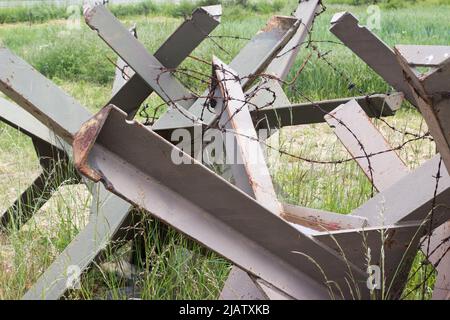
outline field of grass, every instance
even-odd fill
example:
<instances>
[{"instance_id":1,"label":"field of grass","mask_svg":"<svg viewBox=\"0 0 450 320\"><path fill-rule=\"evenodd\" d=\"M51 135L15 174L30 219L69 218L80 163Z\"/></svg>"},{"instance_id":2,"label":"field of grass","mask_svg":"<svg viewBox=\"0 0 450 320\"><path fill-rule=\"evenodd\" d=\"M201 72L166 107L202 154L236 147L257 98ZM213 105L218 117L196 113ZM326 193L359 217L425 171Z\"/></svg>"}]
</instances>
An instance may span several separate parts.
<instances>
[{"instance_id":1,"label":"field of grass","mask_svg":"<svg viewBox=\"0 0 450 320\"><path fill-rule=\"evenodd\" d=\"M69 30L65 19L58 19L40 23L0 24L0 42L30 63L92 111L99 110L108 99L112 86L116 56L82 21L80 29ZM0 299L19 299L58 254L87 222L91 197L85 186L62 187L49 202L21 229L0 233ZM186 251L187 239L171 229L164 239L158 238L157 223L149 218L142 223L150 225L150 232L146 235L145 248L150 261L138 274L136 283L144 299L211 299L217 297L231 265L213 253L203 254L199 246ZM371 197L371 184L355 163L336 165L314 165L274 153L270 158L270 166L280 198L287 202L347 214ZM391 89L373 72L344 46L330 43L317 43L318 50L327 53L327 59L347 76L357 86L350 90L348 81L334 71L322 60L313 55L294 85L284 88L292 102L304 102L304 95L314 100L360 95L358 89L364 93L387 92ZM450 5L417 5L398 9L381 8L381 30L374 31L388 44L450 44ZM15 130L0 122L0 211L6 209L20 193L40 172L31 141ZM326 124L308 126L284 128L269 141L294 154L316 159L341 159L349 156ZM71 293L70 298L125 298L119 288L128 283L107 267L129 256L131 245L127 244L117 253L107 255L107 266L95 266L82 278L82 289ZM261 28L272 14L289 14L295 7L295 1L283 1L275 13L265 10L256 11L242 6L225 6L221 24L212 34L250 38ZM153 53L183 20L171 14L158 13L145 15L122 15L121 20L127 25L137 24L139 40ZM245 40L216 38L215 42L208 39L194 51L193 56L210 61L213 53L227 63L245 44ZM346 10L356 15L364 25L367 18L366 6L327 4L327 11L317 18L312 36L314 40L337 40L328 31L330 19L335 12ZM401 157L412 170L436 153L434 145L430 141L422 140L408 145L399 152ZM405 103L396 116L385 119L397 128L414 132L426 132L426 126L417 112ZM409 138L393 130L377 120L377 125L392 145L396 146ZM181 66L205 73L210 73L210 66L188 58ZM204 89L204 85L180 75L182 81L199 93ZM311 49L303 47L294 67L295 71L301 66ZM152 108L160 104L161 100L153 95L145 102ZM410 289L424 274L419 271L409 285ZM421 298L420 292L407 298ZM430 281L427 296L433 288ZM226 51L220 49L214 42L219 43Z\"/></svg>"}]
</instances>

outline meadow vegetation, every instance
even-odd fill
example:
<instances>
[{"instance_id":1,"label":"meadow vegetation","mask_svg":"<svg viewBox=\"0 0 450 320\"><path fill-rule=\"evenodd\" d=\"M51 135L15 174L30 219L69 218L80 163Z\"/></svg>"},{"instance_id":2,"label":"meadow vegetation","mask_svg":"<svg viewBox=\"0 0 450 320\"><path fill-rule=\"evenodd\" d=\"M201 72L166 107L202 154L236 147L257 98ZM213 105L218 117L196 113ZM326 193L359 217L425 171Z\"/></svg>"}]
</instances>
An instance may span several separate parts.
<instances>
[{"instance_id":1,"label":"meadow vegetation","mask_svg":"<svg viewBox=\"0 0 450 320\"><path fill-rule=\"evenodd\" d=\"M41 13L37 7L31 18L17 9L0 10L0 42L27 61L93 112L99 110L109 98L112 86L116 56L81 20L80 29L67 29L66 10L56 7ZM0 234L0 299L20 298L51 262L87 222L91 196L84 185L62 187L55 195L20 231L12 229ZM145 299L204 299L217 297L230 268L229 263L214 253L205 254L197 244L191 251L186 250L188 239L170 228L167 237L160 238L157 223L148 218L141 224L146 226L145 246L148 262L136 276L136 285ZM371 195L371 184L355 163L335 165L313 165L274 153L270 158L270 167L280 198L287 202L346 214L365 202ZM314 100L378 93L391 92L389 86L366 65L340 43L313 43L342 74L338 73L317 56L317 52L304 46L288 79L292 79L309 54L313 53L299 77L293 84L284 88L292 103L305 101L305 97ZM394 1L381 1L381 29L374 32L389 45L402 44L450 44L450 7L447 0L414 1L414 6L390 6ZM225 38L207 39L193 52L193 56L210 61L213 53L227 63L264 24L272 14L290 14L295 7L296 0L258 2L237 0L225 6L221 24L212 35L238 36L241 40ZM0 211L5 210L40 171L31 141L20 133L0 122ZM179 6L157 6L148 1L138 5L110 7L126 26L136 23L139 39L151 53L155 51L193 9L192 3L184 2ZM339 159L349 157L345 150L326 124L284 128L269 141L292 153L314 159ZM72 292L69 297L80 299L103 298L124 299L125 293L117 288L131 285L113 270L95 265L82 279L82 289ZM328 10L317 18L311 38L322 41L337 40L328 30L333 13L345 10L352 11L364 25L367 18L366 6L374 1L340 0L325 1ZM401 110L394 116L385 120L402 130L424 133L427 129L418 112L405 102ZM399 154L412 170L433 155L436 151L432 142L421 140L407 145ZM374 121L391 144L397 146L409 138L392 130L382 122ZM107 254L107 263L114 264L129 257L131 245L127 244L116 253ZM181 66L187 69L194 69L206 74L211 73L210 66L188 58ZM205 89L205 85L180 74L181 81L198 93ZM146 100L149 110L161 104L161 100L153 95ZM410 289L425 275L418 271L408 285ZM429 281L426 298L430 296L433 284ZM219 1L202 1L202 4L211 4ZM419 293L408 298L423 298ZM220 49L215 42L226 50Z\"/></svg>"}]
</instances>

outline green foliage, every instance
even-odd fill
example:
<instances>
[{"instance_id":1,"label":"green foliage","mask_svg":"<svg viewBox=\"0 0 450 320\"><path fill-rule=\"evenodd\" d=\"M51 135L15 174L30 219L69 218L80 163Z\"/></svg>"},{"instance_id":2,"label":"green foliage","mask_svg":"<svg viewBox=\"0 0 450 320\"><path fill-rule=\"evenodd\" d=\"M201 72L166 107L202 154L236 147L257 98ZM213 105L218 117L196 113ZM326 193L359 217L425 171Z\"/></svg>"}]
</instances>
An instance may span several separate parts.
<instances>
[{"instance_id":1,"label":"green foliage","mask_svg":"<svg viewBox=\"0 0 450 320\"><path fill-rule=\"evenodd\" d=\"M83 25L80 30L66 30L64 22L56 21L39 25L17 24L0 27L0 40L9 48L34 66L91 111L98 111L110 97L114 66L108 59L114 62L117 57L97 36L94 32ZM0 239L0 299L20 298L87 221L91 197L89 191L72 187L59 191L49 204L30 220L26 228ZM170 228L167 239L160 239L151 227L145 238L145 250L150 262L139 276L138 283L145 299L204 299L217 297L230 265L219 256L209 253L203 256L201 246L194 246L189 254L183 249L192 244L186 238ZM310 165L291 158L280 156L269 163L280 199L290 203L343 213L350 212L370 198L371 185L356 163L333 166ZM399 43L410 44L445 44L450 42L448 15L450 7L420 7L420 19L417 8L383 9L381 29L374 32L391 46ZM5 209L40 169L30 140L14 129L0 123L0 173L4 181L0 186L0 209ZM137 12L126 6L109 7L126 25L137 22L140 41L153 53L181 22L189 7L156 6L146 1ZM292 86L286 86L285 91L293 103L305 100L293 88L314 100L360 95L356 89L349 90L349 83L314 55ZM280 147L290 153L316 159L341 159L349 156L326 124L319 124L280 130ZM225 7L222 22L212 34L251 38L266 22L273 11L266 12L263 2L238 1ZM358 58L343 46L326 43L316 43L322 53L330 51L326 56L329 61L348 76L364 93L382 92L388 90L387 85ZM125 282L115 274L95 266L83 276L82 290L74 292L72 298L125 298L118 288ZM245 44L247 40L215 39L227 52L222 51L210 40L206 40L194 51L193 56L209 61L214 53L227 64ZM404 127L416 132L422 123L416 109L404 109L386 120L400 128ZM400 155L413 168L435 153L433 145L421 145L419 141L413 148L401 151ZM329 6L328 11L317 18L312 37L317 40L337 40L328 30L331 17L341 7ZM406 290L414 289L428 274L424 271L415 272L424 258L419 255L411 273L412 278ZM187 59L181 66L204 74L211 74L210 65ZM107 262L117 262L130 254L129 244L118 253L106 252ZM293 79L296 69L302 65L310 50L303 47L288 80ZM206 85L180 75L181 80L200 94ZM386 138L395 146L404 138L385 128ZM366 14L365 7L361 6L351 10L364 25ZM162 102L153 94L147 101L152 108ZM433 279L427 283L425 298L429 298ZM285 15L295 6L295 0L290 7L280 8ZM421 299L420 293L410 295L407 299ZM141 11L151 17L139 16ZM43 225L43 215L49 222Z\"/></svg>"},{"instance_id":2,"label":"green foliage","mask_svg":"<svg viewBox=\"0 0 450 320\"><path fill-rule=\"evenodd\" d=\"M24 7L2 8L0 10L0 24L9 23L25 22L36 23L44 22L52 19L67 18L68 15L65 7L61 7L45 5L38 5L30 7Z\"/></svg>"}]
</instances>

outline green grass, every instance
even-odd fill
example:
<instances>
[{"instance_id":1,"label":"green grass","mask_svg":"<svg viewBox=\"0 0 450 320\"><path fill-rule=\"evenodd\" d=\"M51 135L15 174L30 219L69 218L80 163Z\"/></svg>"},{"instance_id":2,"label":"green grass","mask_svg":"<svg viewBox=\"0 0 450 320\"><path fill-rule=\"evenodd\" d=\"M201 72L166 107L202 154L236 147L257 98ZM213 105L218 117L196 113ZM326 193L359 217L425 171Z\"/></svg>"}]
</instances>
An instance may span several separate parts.
<instances>
[{"instance_id":1,"label":"green grass","mask_svg":"<svg viewBox=\"0 0 450 320\"><path fill-rule=\"evenodd\" d=\"M0 41L43 73L93 112L100 109L109 98L114 74L115 54L89 29L82 24L81 30L67 30L65 20L56 20L45 23L19 23L0 26ZM91 196L84 186L62 188L21 230L10 230L9 234L0 234L0 299L20 298L58 254L87 222ZM199 245L192 245L185 237L170 229L167 237L161 240L156 232L157 223L147 217L141 224L150 226L145 236L145 251L151 260L138 276L138 284L145 299L204 299L217 297L230 267L225 260L212 253L205 255ZM370 183L356 164L317 166L273 153L269 162L280 198L287 202L347 214L370 198ZM450 44L449 26L450 6L424 6L393 9L382 7L382 29L375 32L388 44ZM0 178L0 211L6 208L39 172L31 141L16 131L0 123ZM312 158L331 159L346 158L348 154L327 126L319 124L292 128L284 128L269 141L292 153ZM284 88L292 102L304 101L303 94L315 100L358 95L357 91L348 89L348 83L314 55L293 86ZM295 0L266 7L249 2L225 7L221 25L212 34L251 37L265 24L272 13L289 14L295 6ZM139 39L153 53L182 21L181 16L192 9L185 3L176 14L172 11L134 11L128 8L115 8L116 12L127 26L137 22ZM318 43L318 50L325 52L331 50L327 58L350 78L364 93L385 92L390 89L380 78L346 48L339 45ZM126 281L114 272L96 266L83 276L82 289L71 293L70 298L81 299L113 297L125 298L117 288L126 285ZM222 51L210 40L205 40L192 55L210 61L213 54L227 62L245 45L246 40L216 39L227 52ZM327 12L318 17L313 34L315 40L337 40L328 32L329 22L334 12L349 9L364 23L367 15L365 6L350 6L329 4ZM411 169L416 167L434 154L434 145L423 140L409 145L399 153ZM386 120L400 128L423 133L426 129L417 112L406 104L396 116ZM406 139L404 135L392 131L384 124L377 122L384 135L395 146ZM113 263L129 257L131 245L127 244L117 253L107 255L107 261ZM188 58L181 66L209 74L211 67ZM206 85L180 75L181 80L200 93ZM310 49L303 48L296 62L295 69L302 65ZM161 100L153 95L147 101L151 108L160 104ZM419 272L408 286L412 287L424 275ZM190 254L183 248L191 246ZM409 298L421 298L419 293Z\"/></svg>"}]
</instances>

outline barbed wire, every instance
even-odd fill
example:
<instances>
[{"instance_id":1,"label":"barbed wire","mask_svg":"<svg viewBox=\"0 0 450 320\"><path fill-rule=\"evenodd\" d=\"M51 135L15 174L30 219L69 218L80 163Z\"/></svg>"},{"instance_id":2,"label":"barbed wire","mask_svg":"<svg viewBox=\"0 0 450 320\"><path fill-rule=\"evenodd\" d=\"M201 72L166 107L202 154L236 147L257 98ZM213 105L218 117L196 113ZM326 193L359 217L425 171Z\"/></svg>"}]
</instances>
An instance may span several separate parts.
<instances>
[{"instance_id":1,"label":"barbed wire","mask_svg":"<svg viewBox=\"0 0 450 320\"><path fill-rule=\"evenodd\" d=\"M162 68L156 80L166 101L153 108L152 114L149 114L149 105L145 104L140 111L140 116L144 118L144 125L153 125L158 119L157 115L162 108L166 106L176 109L182 115L194 123L201 124L206 132L211 129L217 129L224 133L229 132L260 143L281 155L312 164L331 165L338 165L359 160L367 161L367 173L371 188L371 198L377 189L374 183L374 171L371 158L386 153L400 151L411 143L423 140L434 141L429 132L413 132L399 129L381 117L381 112L377 117L377 112L370 99L374 92L366 92L342 69L328 58L333 54L333 49L324 52L320 51L318 44L324 43L337 46L345 46L341 42L330 40L319 40L313 39L314 24L317 17L325 11L326 7L321 2L322 10L315 15L308 33L308 39L276 55L274 60L294 52L301 47L311 50L294 73L292 79L288 81L270 74L261 73L242 76L237 76L222 68L222 72L225 76L222 82L233 81L240 83L244 81L252 82L256 79L260 80L256 85L246 92L243 100L227 96L216 96L217 84L217 79L213 76L197 70L185 67L171 68ZM361 150L362 155L336 159L315 159L292 153L282 148L275 147L257 137L247 135L226 129L226 124L235 116L245 108L251 107L256 111L275 106L277 95L275 91L266 86L269 80L274 80L283 85L288 87L297 95L308 102L325 116L331 117L353 137ZM346 123L321 107L320 102L316 102L303 92L296 85L298 79L312 57L314 52L318 60L322 62L332 70L334 74L345 82L347 90L351 93L355 91L366 98L368 108L376 118L394 132L412 137L388 149L375 152L369 152L357 135ZM159 82L160 75L168 72L178 76L184 76L190 80L208 86L206 94L195 93L190 97L184 97L177 99L172 99L165 91L163 86ZM418 270L429 265L430 258L441 246L450 241L450 237L442 240L438 246L431 249L430 240L432 232L434 211L436 206L442 159L440 159L437 173L435 177L435 189L433 197L427 237L421 241L420 246L427 240L427 246L424 259L416 270L408 279L409 281ZM225 107L229 101L235 100L240 103L240 107L225 122L220 124L218 120L222 118L225 108L216 113L215 108L218 100L222 100ZM204 102L200 116L194 116L187 110L179 106L179 101L196 99ZM221 51L230 57L230 52L225 49L216 39L252 40L251 39L234 35L210 35L203 34ZM425 297L425 289L431 275L426 274L425 278L411 290L405 293L400 299L404 299L419 289L422 289L422 296ZM257 105L251 100L264 90L270 94L272 99L261 106ZM189 58L195 61L210 66L212 71L215 66L212 63L201 58L190 55ZM215 113L215 120L210 123L203 123L206 112ZM442 261L443 256L436 260L435 267ZM393 94L389 90L386 95ZM448 248L443 254L448 254Z\"/></svg>"}]
</instances>

